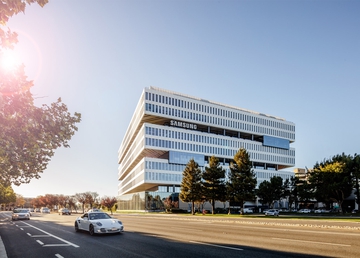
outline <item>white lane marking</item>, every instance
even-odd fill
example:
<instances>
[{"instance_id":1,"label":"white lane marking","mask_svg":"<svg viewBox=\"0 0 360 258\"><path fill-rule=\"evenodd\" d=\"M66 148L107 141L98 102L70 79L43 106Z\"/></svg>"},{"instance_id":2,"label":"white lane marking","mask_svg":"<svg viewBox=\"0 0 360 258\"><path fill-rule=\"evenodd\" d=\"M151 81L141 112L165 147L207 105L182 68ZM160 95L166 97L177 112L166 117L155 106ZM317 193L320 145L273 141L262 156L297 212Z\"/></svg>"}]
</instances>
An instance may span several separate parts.
<instances>
[{"instance_id":1,"label":"white lane marking","mask_svg":"<svg viewBox=\"0 0 360 258\"><path fill-rule=\"evenodd\" d=\"M54 237L54 238L59 240L72 246L78 248L79 246L68 241L56 236L45 231L41 229L31 225L25 222L21 222L33 228L37 229L37 230L42 232L48 235L49 236Z\"/></svg>"},{"instance_id":2,"label":"white lane marking","mask_svg":"<svg viewBox=\"0 0 360 258\"><path fill-rule=\"evenodd\" d=\"M43 247L47 247L58 246L70 246L67 244L46 244L44 245L43 246Z\"/></svg>"},{"instance_id":3,"label":"white lane marking","mask_svg":"<svg viewBox=\"0 0 360 258\"><path fill-rule=\"evenodd\" d=\"M303 240L288 239L282 238L271 238L275 240L280 240L296 242L309 243L317 244L330 245L336 246L351 247L351 245L341 244L332 243L324 242L309 241Z\"/></svg>"},{"instance_id":4,"label":"white lane marking","mask_svg":"<svg viewBox=\"0 0 360 258\"><path fill-rule=\"evenodd\" d=\"M36 240L36 243L37 241L40 245L44 245L44 243L39 240Z\"/></svg>"},{"instance_id":5,"label":"white lane marking","mask_svg":"<svg viewBox=\"0 0 360 258\"><path fill-rule=\"evenodd\" d=\"M26 234L31 237L32 235L29 233Z\"/></svg>"},{"instance_id":6,"label":"white lane marking","mask_svg":"<svg viewBox=\"0 0 360 258\"><path fill-rule=\"evenodd\" d=\"M192 243L205 245L210 246L223 248L228 249L234 250L243 251L243 249L230 247L226 246L212 244L200 242L194 241L188 241Z\"/></svg>"},{"instance_id":7,"label":"white lane marking","mask_svg":"<svg viewBox=\"0 0 360 258\"><path fill-rule=\"evenodd\" d=\"M65 258L59 254L55 254L56 257L61 258Z\"/></svg>"},{"instance_id":8,"label":"white lane marking","mask_svg":"<svg viewBox=\"0 0 360 258\"><path fill-rule=\"evenodd\" d=\"M36 238L34 237L38 238L42 238L51 237L50 235L33 235L30 237Z\"/></svg>"}]
</instances>

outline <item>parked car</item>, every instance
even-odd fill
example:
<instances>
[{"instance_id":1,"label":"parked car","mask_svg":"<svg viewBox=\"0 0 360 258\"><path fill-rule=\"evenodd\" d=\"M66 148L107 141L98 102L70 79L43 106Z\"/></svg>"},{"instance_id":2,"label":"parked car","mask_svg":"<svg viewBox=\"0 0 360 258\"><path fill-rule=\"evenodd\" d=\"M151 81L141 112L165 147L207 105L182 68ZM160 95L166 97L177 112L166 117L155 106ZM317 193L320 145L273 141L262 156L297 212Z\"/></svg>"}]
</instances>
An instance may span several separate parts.
<instances>
[{"instance_id":1,"label":"parked car","mask_svg":"<svg viewBox=\"0 0 360 258\"><path fill-rule=\"evenodd\" d=\"M300 213L309 213L312 211L309 209L301 209L297 212Z\"/></svg>"},{"instance_id":2,"label":"parked car","mask_svg":"<svg viewBox=\"0 0 360 258\"><path fill-rule=\"evenodd\" d=\"M326 213L326 210L322 209L317 209L313 212L316 213Z\"/></svg>"},{"instance_id":3,"label":"parked car","mask_svg":"<svg viewBox=\"0 0 360 258\"><path fill-rule=\"evenodd\" d=\"M355 209L351 211L353 212L351 213L356 213L360 212L356 209Z\"/></svg>"},{"instance_id":4,"label":"parked car","mask_svg":"<svg viewBox=\"0 0 360 258\"><path fill-rule=\"evenodd\" d=\"M40 208L36 208L35 207L34 212L40 212Z\"/></svg>"},{"instance_id":5,"label":"parked car","mask_svg":"<svg viewBox=\"0 0 360 258\"><path fill-rule=\"evenodd\" d=\"M50 213L50 209L46 207L42 207L40 210L41 213Z\"/></svg>"},{"instance_id":6,"label":"parked car","mask_svg":"<svg viewBox=\"0 0 360 258\"><path fill-rule=\"evenodd\" d=\"M71 211L69 209L65 208L61 208L59 211L59 215L71 215Z\"/></svg>"},{"instance_id":7,"label":"parked car","mask_svg":"<svg viewBox=\"0 0 360 258\"><path fill-rule=\"evenodd\" d=\"M249 213L253 213L253 209L249 208L244 208L243 211L244 214Z\"/></svg>"},{"instance_id":8,"label":"parked car","mask_svg":"<svg viewBox=\"0 0 360 258\"><path fill-rule=\"evenodd\" d=\"M28 209L14 209L12 213L12 220L18 220L23 219L30 220L30 214Z\"/></svg>"},{"instance_id":9,"label":"parked car","mask_svg":"<svg viewBox=\"0 0 360 258\"><path fill-rule=\"evenodd\" d=\"M76 219L74 224L76 232L81 231L88 231L90 235L99 234L120 233L124 231L124 227L121 221L112 217L106 213L102 212L87 212L80 217Z\"/></svg>"},{"instance_id":10,"label":"parked car","mask_svg":"<svg viewBox=\"0 0 360 258\"><path fill-rule=\"evenodd\" d=\"M266 211L265 212L265 216L279 216L279 211L275 209L270 209Z\"/></svg>"}]
</instances>

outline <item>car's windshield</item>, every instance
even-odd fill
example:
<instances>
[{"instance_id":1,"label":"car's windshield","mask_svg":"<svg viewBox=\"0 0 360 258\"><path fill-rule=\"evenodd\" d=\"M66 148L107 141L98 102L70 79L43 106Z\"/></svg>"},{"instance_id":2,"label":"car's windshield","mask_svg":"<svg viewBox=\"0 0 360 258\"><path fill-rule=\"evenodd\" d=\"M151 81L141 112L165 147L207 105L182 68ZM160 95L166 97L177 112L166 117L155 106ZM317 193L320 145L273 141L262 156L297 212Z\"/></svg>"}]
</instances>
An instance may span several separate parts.
<instances>
[{"instance_id":1,"label":"car's windshield","mask_svg":"<svg viewBox=\"0 0 360 258\"><path fill-rule=\"evenodd\" d=\"M17 213L28 213L28 210L15 210L12 212Z\"/></svg>"},{"instance_id":2,"label":"car's windshield","mask_svg":"<svg viewBox=\"0 0 360 258\"><path fill-rule=\"evenodd\" d=\"M108 219L111 218L108 214L104 213L91 213L93 214L89 214L89 219L92 220L104 219Z\"/></svg>"}]
</instances>

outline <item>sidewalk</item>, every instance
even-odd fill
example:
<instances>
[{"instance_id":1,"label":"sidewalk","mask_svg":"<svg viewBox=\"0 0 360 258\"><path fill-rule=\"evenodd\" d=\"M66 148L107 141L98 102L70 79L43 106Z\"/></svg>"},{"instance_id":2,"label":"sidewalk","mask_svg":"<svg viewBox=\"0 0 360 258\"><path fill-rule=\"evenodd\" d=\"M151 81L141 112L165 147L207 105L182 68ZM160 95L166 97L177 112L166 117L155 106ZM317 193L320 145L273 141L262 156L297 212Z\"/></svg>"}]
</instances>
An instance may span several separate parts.
<instances>
[{"instance_id":1,"label":"sidewalk","mask_svg":"<svg viewBox=\"0 0 360 258\"><path fill-rule=\"evenodd\" d=\"M5 248L2 240L0 236L0 258L7 258L7 256Z\"/></svg>"}]
</instances>

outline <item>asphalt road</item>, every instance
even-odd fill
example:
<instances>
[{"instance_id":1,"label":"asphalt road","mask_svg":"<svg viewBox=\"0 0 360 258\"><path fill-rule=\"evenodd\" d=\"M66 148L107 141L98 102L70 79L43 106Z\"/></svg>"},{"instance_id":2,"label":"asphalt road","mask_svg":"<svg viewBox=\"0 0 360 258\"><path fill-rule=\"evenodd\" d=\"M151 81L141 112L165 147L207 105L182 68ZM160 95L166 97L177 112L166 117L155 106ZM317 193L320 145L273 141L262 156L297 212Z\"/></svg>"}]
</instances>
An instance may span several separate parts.
<instances>
[{"instance_id":1,"label":"asphalt road","mask_svg":"<svg viewBox=\"0 0 360 258\"><path fill-rule=\"evenodd\" d=\"M270 218L216 218L208 216L154 215L136 215L130 214L114 215L122 220L125 227L125 232L118 235L111 235L91 236L86 232L75 233L73 226L75 219L78 215L60 216L54 213L50 214L34 214L29 221L11 221L11 212L0 212L0 235L9 258L54 257L60 258L79 257L152 257L156 258L167 257L293 257L360 257L360 225L356 223L330 222L313 220L309 221L276 219Z\"/></svg>"}]
</instances>

